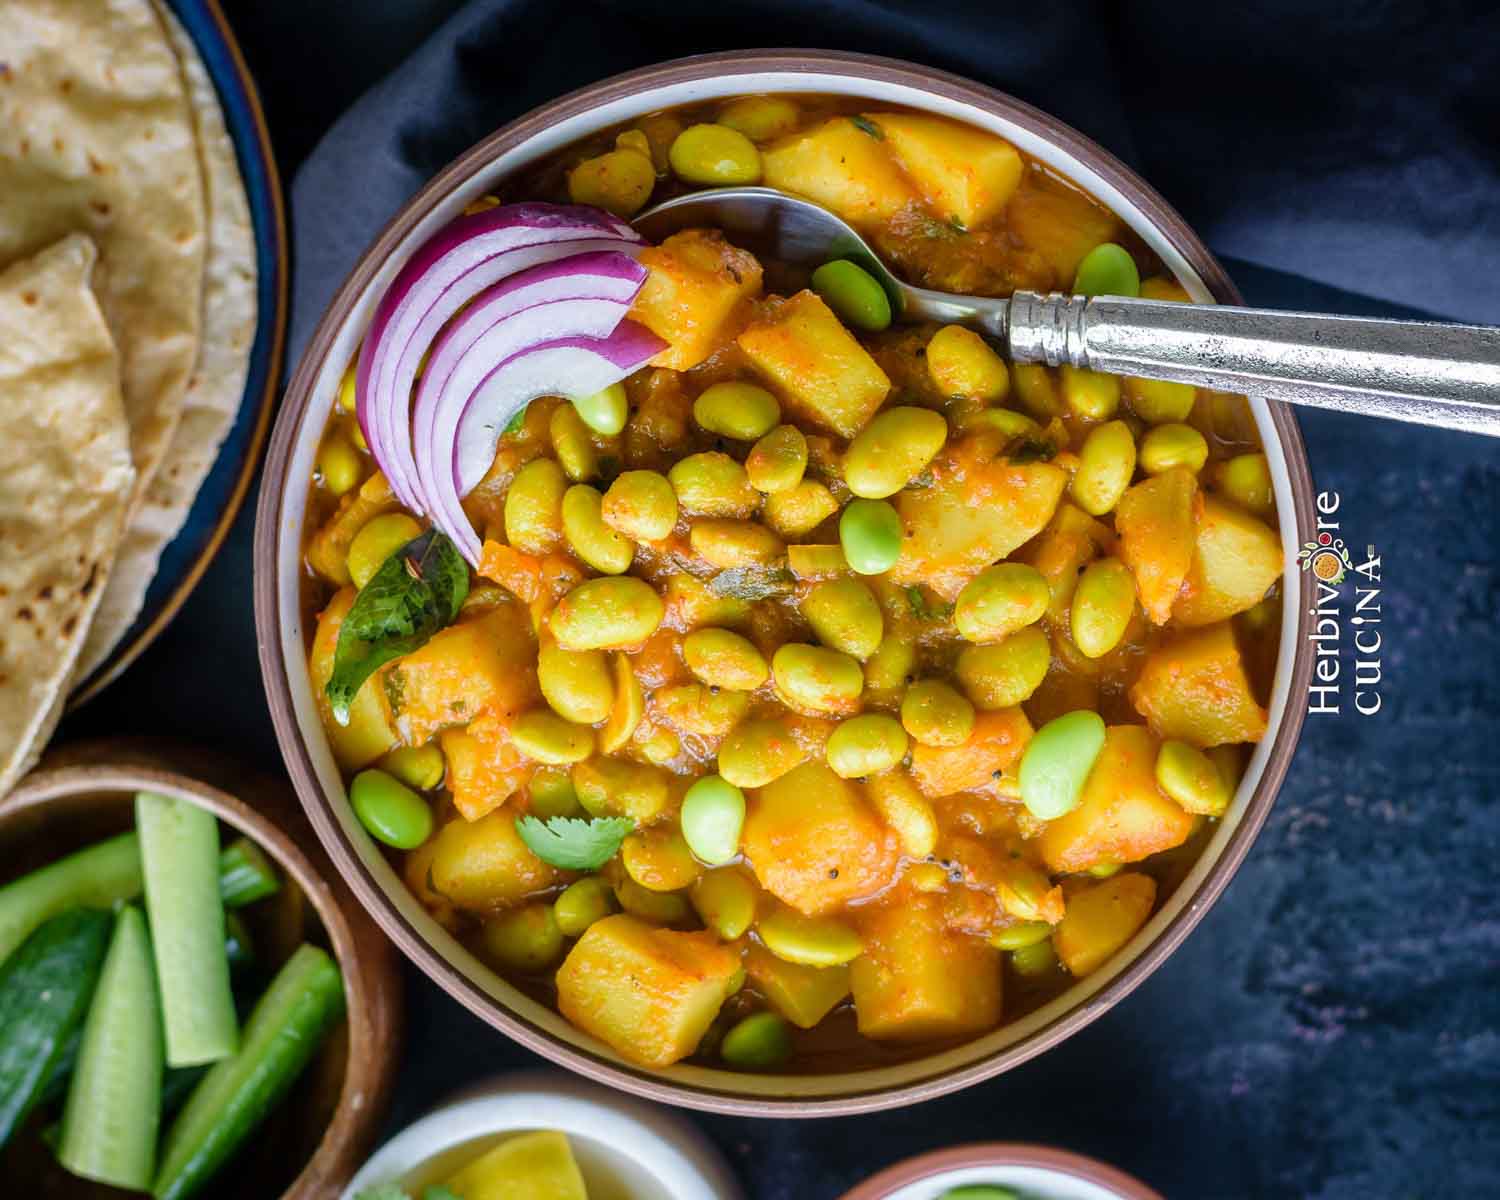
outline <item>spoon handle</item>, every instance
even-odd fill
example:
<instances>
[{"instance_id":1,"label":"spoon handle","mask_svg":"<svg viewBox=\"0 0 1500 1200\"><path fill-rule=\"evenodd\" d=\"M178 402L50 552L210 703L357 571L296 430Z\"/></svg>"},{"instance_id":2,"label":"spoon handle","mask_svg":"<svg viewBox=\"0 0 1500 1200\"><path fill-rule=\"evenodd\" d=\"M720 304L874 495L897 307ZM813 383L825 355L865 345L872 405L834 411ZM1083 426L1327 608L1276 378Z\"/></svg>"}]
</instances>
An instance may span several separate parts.
<instances>
[{"instance_id":1,"label":"spoon handle","mask_svg":"<svg viewBox=\"0 0 1500 1200\"><path fill-rule=\"evenodd\" d=\"M1500 437L1500 327L1413 322L1121 298L1070 296L1017 291L1011 299L1007 335L1013 361L1060 364L1252 394L1281 401Z\"/></svg>"}]
</instances>

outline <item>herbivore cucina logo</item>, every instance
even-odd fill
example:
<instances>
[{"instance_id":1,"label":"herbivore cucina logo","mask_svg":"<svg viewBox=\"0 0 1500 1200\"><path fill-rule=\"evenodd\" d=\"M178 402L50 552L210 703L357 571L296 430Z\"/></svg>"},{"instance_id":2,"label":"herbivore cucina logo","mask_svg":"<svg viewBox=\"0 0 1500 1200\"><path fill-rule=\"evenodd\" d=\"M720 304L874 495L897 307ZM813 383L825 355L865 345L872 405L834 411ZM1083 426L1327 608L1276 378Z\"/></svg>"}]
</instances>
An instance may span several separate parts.
<instances>
[{"instance_id":1,"label":"herbivore cucina logo","mask_svg":"<svg viewBox=\"0 0 1500 1200\"><path fill-rule=\"evenodd\" d=\"M1341 652L1346 640L1346 625L1354 628L1349 641L1353 649L1352 703L1356 712L1369 717L1381 708L1381 559L1374 545L1366 545L1364 560L1356 563L1341 534L1337 515L1341 501L1337 492L1321 492L1316 498L1317 524L1315 539L1304 543L1297 556L1301 568L1314 576L1314 606L1308 610L1313 622L1308 637L1315 647L1313 678L1309 686L1308 713L1335 716L1343 711L1347 678ZM1352 576L1352 607L1345 610L1346 584Z\"/></svg>"}]
</instances>

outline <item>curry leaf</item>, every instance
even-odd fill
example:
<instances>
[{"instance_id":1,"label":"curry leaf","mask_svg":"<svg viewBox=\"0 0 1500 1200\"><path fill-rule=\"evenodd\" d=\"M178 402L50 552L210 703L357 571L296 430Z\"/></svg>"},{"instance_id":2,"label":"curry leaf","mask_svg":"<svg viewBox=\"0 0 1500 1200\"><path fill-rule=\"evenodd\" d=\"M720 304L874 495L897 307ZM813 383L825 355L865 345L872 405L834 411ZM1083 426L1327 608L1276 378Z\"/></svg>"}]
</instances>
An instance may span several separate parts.
<instances>
[{"instance_id":1,"label":"curry leaf","mask_svg":"<svg viewBox=\"0 0 1500 1200\"><path fill-rule=\"evenodd\" d=\"M340 627L333 668L325 689L334 717L341 724L348 724L349 710L362 684L384 664L414 651L455 619L469 591L468 566L450 540L438 530L428 530L393 554L361 589Z\"/></svg>"},{"instance_id":2,"label":"curry leaf","mask_svg":"<svg viewBox=\"0 0 1500 1200\"><path fill-rule=\"evenodd\" d=\"M1041 461L1049 461L1057 454L1056 448L1050 441L1038 439L1026 439L1009 451L1008 458L1012 464L1026 464Z\"/></svg>"},{"instance_id":3,"label":"curry leaf","mask_svg":"<svg viewBox=\"0 0 1500 1200\"><path fill-rule=\"evenodd\" d=\"M722 569L708 581L708 590L716 596L729 597L752 601L775 597L790 595L796 579L786 566L747 566Z\"/></svg>"},{"instance_id":4,"label":"curry leaf","mask_svg":"<svg viewBox=\"0 0 1500 1200\"><path fill-rule=\"evenodd\" d=\"M517 833L530 850L545 862L562 869L589 871L600 867L616 854L626 836L635 829L635 821L624 817L602 817L585 820L576 818L554 817L544 822L529 814L516 820Z\"/></svg>"},{"instance_id":5,"label":"curry leaf","mask_svg":"<svg viewBox=\"0 0 1500 1200\"><path fill-rule=\"evenodd\" d=\"M862 116L856 115L850 117L851 122L860 130L875 139L883 141L885 136L882 130L875 123Z\"/></svg>"}]
</instances>

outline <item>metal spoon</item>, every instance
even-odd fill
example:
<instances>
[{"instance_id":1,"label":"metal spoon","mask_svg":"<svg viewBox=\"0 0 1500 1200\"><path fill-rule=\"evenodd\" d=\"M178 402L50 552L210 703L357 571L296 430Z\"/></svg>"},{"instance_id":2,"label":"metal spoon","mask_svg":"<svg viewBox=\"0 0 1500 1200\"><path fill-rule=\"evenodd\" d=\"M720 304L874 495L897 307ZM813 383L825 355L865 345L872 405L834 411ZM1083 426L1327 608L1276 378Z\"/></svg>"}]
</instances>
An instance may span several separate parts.
<instances>
[{"instance_id":1,"label":"metal spoon","mask_svg":"<svg viewBox=\"0 0 1500 1200\"><path fill-rule=\"evenodd\" d=\"M915 287L896 278L850 225L815 203L766 187L736 187L695 192L663 203L636 217L634 227L655 242L686 227L719 227L750 249L793 264L816 265L834 259L849 258L869 270L889 292L897 319L968 324L1005 344L1012 362L1040 362L1171 381L1418 424L1500 436L1500 327L1411 322L1211 305L1193 305L1119 297L1088 297L1018 291L1008 299L962 296Z\"/></svg>"}]
</instances>

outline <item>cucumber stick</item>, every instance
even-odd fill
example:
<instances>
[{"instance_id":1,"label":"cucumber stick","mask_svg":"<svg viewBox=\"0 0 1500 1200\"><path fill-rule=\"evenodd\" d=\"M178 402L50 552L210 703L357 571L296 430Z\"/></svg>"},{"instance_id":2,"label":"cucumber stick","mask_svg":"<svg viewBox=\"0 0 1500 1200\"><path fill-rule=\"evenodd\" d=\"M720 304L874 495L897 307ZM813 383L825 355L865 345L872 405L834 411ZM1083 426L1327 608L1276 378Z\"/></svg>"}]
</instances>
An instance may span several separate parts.
<instances>
[{"instance_id":1,"label":"cucumber stick","mask_svg":"<svg viewBox=\"0 0 1500 1200\"><path fill-rule=\"evenodd\" d=\"M220 857L220 892L226 907L240 907L276 893L280 887L280 881L263 850L249 839L241 837L225 848Z\"/></svg>"},{"instance_id":2,"label":"cucumber stick","mask_svg":"<svg viewBox=\"0 0 1500 1200\"><path fill-rule=\"evenodd\" d=\"M336 964L324 950L303 944L283 966L249 1017L240 1050L234 1057L217 1063L195 1090L165 1137L160 1168L153 1189L156 1200L185 1200L199 1191L222 1165L249 1138L302 1072L344 1010L343 982Z\"/></svg>"},{"instance_id":3,"label":"cucumber stick","mask_svg":"<svg viewBox=\"0 0 1500 1200\"><path fill-rule=\"evenodd\" d=\"M53 918L32 933L0 970L0 1146L4 1145L37 1105L85 1019L111 935L113 917L100 910L76 909Z\"/></svg>"},{"instance_id":4,"label":"cucumber stick","mask_svg":"<svg viewBox=\"0 0 1500 1200\"><path fill-rule=\"evenodd\" d=\"M68 1093L58 1159L74 1175L124 1188L140 1190L150 1187L155 1159L163 1065L161 1026L145 918L138 908L126 907L115 921L112 939L86 1019L78 1061Z\"/></svg>"},{"instance_id":5,"label":"cucumber stick","mask_svg":"<svg viewBox=\"0 0 1500 1200\"><path fill-rule=\"evenodd\" d=\"M133 899L141 890L141 869L136 834L126 833L88 847L0 888L0 964L7 960L33 931L53 916L72 908L111 908L117 901Z\"/></svg>"},{"instance_id":6,"label":"cucumber stick","mask_svg":"<svg viewBox=\"0 0 1500 1200\"><path fill-rule=\"evenodd\" d=\"M179 1067L217 1061L234 1053L238 1044L238 1030L226 951L226 924L219 886L218 824L213 814L189 802L143 791L136 796L136 817L157 977L160 988L168 1066Z\"/></svg>"}]
</instances>

